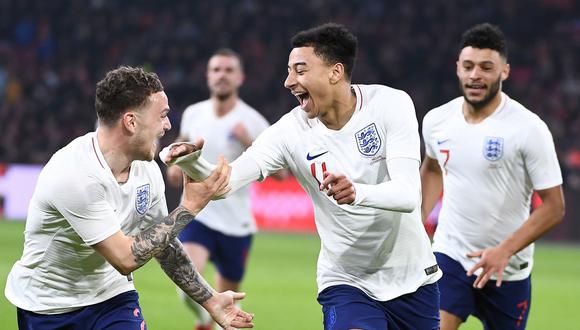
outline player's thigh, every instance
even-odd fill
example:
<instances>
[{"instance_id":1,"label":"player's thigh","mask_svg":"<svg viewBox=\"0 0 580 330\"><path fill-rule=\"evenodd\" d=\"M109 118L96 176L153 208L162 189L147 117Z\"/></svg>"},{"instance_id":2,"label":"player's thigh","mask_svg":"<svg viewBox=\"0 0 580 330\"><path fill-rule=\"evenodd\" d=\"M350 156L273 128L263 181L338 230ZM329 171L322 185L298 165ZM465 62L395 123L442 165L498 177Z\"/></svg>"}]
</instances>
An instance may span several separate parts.
<instances>
[{"instance_id":1,"label":"player's thigh","mask_svg":"<svg viewBox=\"0 0 580 330\"><path fill-rule=\"evenodd\" d=\"M247 260L252 243L253 237L252 235L240 236L232 236L220 234L219 237L218 245L214 254L212 254L211 259L214 264L222 279L232 282L237 283L241 282L246 270Z\"/></svg>"},{"instance_id":2,"label":"player's thigh","mask_svg":"<svg viewBox=\"0 0 580 330\"><path fill-rule=\"evenodd\" d=\"M473 282L477 278L474 276L467 276L465 270L459 262L442 253L436 252L435 255L439 266L443 273L442 277L438 282L440 293L440 309L458 317L464 322L470 314L474 313L475 309L475 303L474 290L472 286Z\"/></svg>"},{"instance_id":3,"label":"player's thigh","mask_svg":"<svg viewBox=\"0 0 580 330\"><path fill-rule=\"evenodd\" d=\"M369 298L365 293L358 289L347 285L337 285L324 289L318 296L318 301L322 306L322 310L324 318L324 330L365 329L387 329L387 321L380 305L375 301Z\"/></svg>"},{"instance_id":4,"label":"player's thigh","mask_svg":"<svg viewBox=\"0 0 580 330\"><path fill-rule=\"evenodd\" d=\"M440 325L439 308L439 298L440 294L437 283L422 285L414 292L403 295L391 300L380 303L383 308L384 312L387 317L388 329L411 329L434 330L438 330Z\"/></svg>"},{"instance_id":5,"label":"player's thigh","mask_svg":"<svg viewBox=\"0 0 580 330\"><path fill-rule=\"evenodd\" d=\"M477 293L476 298L476 309L475 316L479 318L484 325L485 329L525 329L531 305L531 277L517 281L503 281L501 287L497 287L494 281L488 282L484 288Z\"/></svg>"}]
</instances>

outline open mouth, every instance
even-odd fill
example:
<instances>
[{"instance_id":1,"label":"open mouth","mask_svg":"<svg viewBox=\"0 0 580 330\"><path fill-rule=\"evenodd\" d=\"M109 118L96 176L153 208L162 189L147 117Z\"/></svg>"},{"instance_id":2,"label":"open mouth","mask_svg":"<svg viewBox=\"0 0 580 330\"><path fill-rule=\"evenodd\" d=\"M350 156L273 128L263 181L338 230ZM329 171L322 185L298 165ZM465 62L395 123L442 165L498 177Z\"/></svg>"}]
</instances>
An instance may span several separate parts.
<instances>
[{"instance_id":1,"label":"open mouth","mask_svg":"<svg viewBox=\"0 0 580 330\"><path fill-rule=\"evenodd\" d=\"M466 87L464 88L471 90L485 90L486 88L485 84L468 84L464 86Z\"/></svg>"},{"instance_id":2,"label":"open mouth","mask_svg":"<svg viewBox=\"0 0 580 330\"><path fill-rule=\"evenodd\" d=\"M299 93L293 93L294 95L298 100L301 108L303 109L307 106L308 102L310 99L309 93L305 92L301 92Z\"/></svg>"}]
</instances>

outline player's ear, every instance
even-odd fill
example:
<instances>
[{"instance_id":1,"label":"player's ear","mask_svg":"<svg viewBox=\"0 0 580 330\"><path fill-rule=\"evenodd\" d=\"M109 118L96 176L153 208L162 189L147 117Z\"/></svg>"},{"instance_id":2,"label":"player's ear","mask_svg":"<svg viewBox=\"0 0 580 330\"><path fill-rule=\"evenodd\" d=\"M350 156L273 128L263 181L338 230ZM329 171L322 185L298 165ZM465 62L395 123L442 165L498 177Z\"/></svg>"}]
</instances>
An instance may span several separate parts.
<instances>
[{"instance_id":1,"label":"player's ear","mask_svg":"<svg viewBox=\"0 0 580 330\"><path fill-rule=\"evenodd\" d=\"M137 121L137 117L135 112L130 111L126 112L122 115L122 125L124 129L132 133L135 133L136 129Z\"/></svg>"},{"instance_id":2,"label":"player's ear","mask_svg":"<svg viewBox=\"0 0 580 330\"><path fill-rule=\"evenodd\" d=\"M509 63L505 63L502 69L501 74L501 79L502 81L506 80L509 76L510 71L510 67Z\"/></svg>"},{"instance_id":3,"label":"player's ear","mask_svg":"<svg viewBox=\"0 0 580 330\"><path fill-rule=\"evenodd\" d=\"M339 82L344 77L345 73L345 69L343 64L341 63L337 63L332 66L330 71L329 72L329 79L330 83L334 85L335 84Z\"/></svg>"}]
</instances>

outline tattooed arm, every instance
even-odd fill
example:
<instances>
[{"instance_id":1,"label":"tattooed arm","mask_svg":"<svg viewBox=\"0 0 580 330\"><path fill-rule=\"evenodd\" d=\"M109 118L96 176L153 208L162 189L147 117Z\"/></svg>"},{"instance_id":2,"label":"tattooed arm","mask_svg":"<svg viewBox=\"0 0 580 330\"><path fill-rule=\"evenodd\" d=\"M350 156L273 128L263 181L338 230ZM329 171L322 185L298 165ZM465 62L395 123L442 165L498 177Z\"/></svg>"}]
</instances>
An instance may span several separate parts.
<instances>
[{"instance_id":1,"label":"tattooed arm","mask_svg":"<svg viewBox=\"0 0 580 330\"><path fill-rule=\"evenodd\" d=\"M236 301L244 298L245 294L230 291L222 293L217 293L196 270L194 266L179 240L175 237L170 244L160 253L155 256L165 273L189 296L208 311L214 320L224 329L245 328L253 328L252 315L241 310L235 305Z\"/></svg>"},{"instance_id":2,"label":"tattooed arm","mask_svg":"<svg viewBox=\"0 0 580 330\"><path fill-rule=\"evenodd\" d=\"M198 303L202 304L212 297L214 291L200 274L196 270L189 257L178 239L174 238L170 244L160 253L155 256L161 267L168 276L174 282L189 296Z\"/></svg>"},{"instance_id":3,"label":"tattooed arm","mask_svg":"<svg viewBox=\"0 0 580 330\"><path fill-rule=\"evenodd\" d=\"M230 168L221 157L218 166L207 179L201 182L195 182L184 176L183 203L166 217L157 219L154 224L134 236L127 236L120 230L92 247L105 257L108 262L122 274L126 275L140 267L157 254L163 251L173 240L178 234L209 201L214 195L222 194L229 189L227 185L229 180Z\"/></svg>"}]
</instances>

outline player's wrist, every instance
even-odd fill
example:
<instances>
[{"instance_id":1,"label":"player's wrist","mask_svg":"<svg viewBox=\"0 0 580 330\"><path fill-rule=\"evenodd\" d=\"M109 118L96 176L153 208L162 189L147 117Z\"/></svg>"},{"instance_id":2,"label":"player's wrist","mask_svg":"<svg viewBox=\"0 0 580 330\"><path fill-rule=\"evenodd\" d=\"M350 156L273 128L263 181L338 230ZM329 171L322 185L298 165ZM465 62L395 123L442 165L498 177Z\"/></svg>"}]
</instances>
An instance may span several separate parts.
<instances>
[{"instance_id":1,"label":"player's wrist","mask_svg":"<svg viewBox=\"0 0 580 330\"><path fill-rule=\"evenodd\" d=\"M187 211L194 217L200 212L204 205L200 205L199 203L187 201L182 201L180 205L183 208Z\"/></svg>"}]
</instances>

